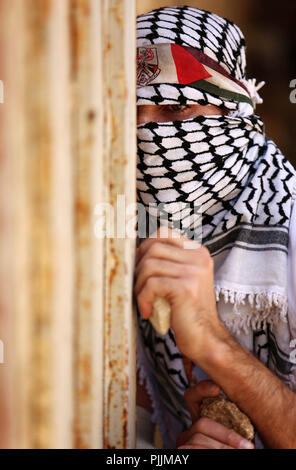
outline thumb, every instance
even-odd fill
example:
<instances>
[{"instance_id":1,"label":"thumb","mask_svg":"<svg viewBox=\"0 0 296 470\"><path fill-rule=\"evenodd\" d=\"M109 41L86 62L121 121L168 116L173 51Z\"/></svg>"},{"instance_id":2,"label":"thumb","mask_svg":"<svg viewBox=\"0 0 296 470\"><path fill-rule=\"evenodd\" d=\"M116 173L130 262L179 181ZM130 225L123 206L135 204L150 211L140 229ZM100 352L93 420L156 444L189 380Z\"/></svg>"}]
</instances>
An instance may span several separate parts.
<instances>
[{"instance_id":1,"label":"thumb","mask_svg":"<svg viewBox=\"0 0 296 470\"><path fill-rule=\"evenodd\" d=\"M216 396L220 394L221 390L219 386L210 380L202 380L198 384L187 389L184 394L184 398L191 416L193 422L195 422L199 417L200 402L201 402L203 398Z\"/></svg>"}]
</instances>

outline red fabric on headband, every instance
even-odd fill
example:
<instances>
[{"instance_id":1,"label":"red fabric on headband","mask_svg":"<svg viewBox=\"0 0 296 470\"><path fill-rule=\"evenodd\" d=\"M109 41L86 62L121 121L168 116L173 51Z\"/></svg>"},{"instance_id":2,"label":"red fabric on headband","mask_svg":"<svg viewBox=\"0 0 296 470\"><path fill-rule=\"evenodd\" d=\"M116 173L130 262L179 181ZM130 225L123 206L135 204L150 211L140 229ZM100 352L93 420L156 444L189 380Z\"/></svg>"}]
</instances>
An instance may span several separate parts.
<instances>
[{"instance_id":1,"label":"red fabric on headband","mask_svg":"<svg viewBox=\"0 0 296 470\"><path fill-rule=\"evenodd\" d=\"M171 44L171 48L172 54L176 68L178 79L180 84L188 84L196 81L204 79L212 77L211 76L200 62L191 54L187 50L180 46L176 44Z\"/></svg>"}]
</instances>

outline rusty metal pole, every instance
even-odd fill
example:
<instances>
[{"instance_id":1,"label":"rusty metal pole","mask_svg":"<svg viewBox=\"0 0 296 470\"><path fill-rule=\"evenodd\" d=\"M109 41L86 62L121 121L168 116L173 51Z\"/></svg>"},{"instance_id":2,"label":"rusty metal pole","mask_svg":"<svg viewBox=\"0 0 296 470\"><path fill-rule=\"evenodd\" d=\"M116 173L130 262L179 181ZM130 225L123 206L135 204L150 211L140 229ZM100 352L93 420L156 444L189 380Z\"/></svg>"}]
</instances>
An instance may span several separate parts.
<instances>
[{"instance_id":1,"label":"rusty metal pole","mask_svg":"<svg viewBox=\"0 0 296 470\"><path fill-rule=\"evenodd\" d=\"M130 238L99 239L95 233L96 216L95 209L102 202L114 203L116 221L121 214L116 205L117 194L124 195L126 205L135 201L135 44L135 0L2 0L0 5L1 19L1 56L5 102L1 111L2 134L1 157L1 216L3 223L0 232L2 254L0 295L2 310L0 336L4 341L5 364L0 364L2 397L0 439L1 447L43 448L70 447L87 448L116 447L120 448L135 447L135 320L132 304L132 287L135 240Z\"/></svg>"},{"instance_id":2,"label":"rusty metal pole","mask_svg":"<svg viewBox=\"0 0 296 470\"><path fill-rule=\"evenodd\" d=\"M123 229L134 215L131 211L129 217L123 206L123 200L126 208L136 201L136 168L135 151L136 147L135 134L136 119L135 110L135 50L135 0L104 0L102 13L103 37L103 83L105 84L103 97L104 107L104 133L105 139L103 152L105 167L104 172L109 183L105 188L108 199L114 209L116 237L107 239L106 250L107 254L106 277L104 366L104 448L135 448L135 315L131 316L132 306L132 286L134 259L134 240L126 237Z\"/></svg>"},{"instance_id":3,"label":"rusty metal pole","mask_svg":"<svg viewBox=\"0 0 296 470\"><path fill-rule=\"evenodd\" d=\"M6 276L6 285L1 281L1 295L10 300L3 307L3 317L8 319L5 367L10 371L4 389L10 393L8 402L4 405L8 413L9 439L1 447L32 448L73 447L73 317L74 309L73 296L74 286L73 175L73 164L70 148L70 75L69 70L70 56L68 18L68 1L48 0L37 2L30 0L1 1L2 68L4 75L5 102L3 106L3 123L1 145L1 158L5 166L5 198L2 213L9 215L3 225L1 244L6 249L8 262L4 264L2 277Z\"/></svg>"},{"instance_id":4,"label":"rusty metal pole","mask_svg":"<svg viewBox=\"0 0 296 470\"><path fill-rule=\"evenodd\" d=\"M73 100L73 125L74 153L76 157L77 190L76 197L76 250L77 256L76 327L75 371L76 383L75 434L75 447L99 446L117 448L135 447L135 328L132 310L132 287L135 239L118 238L116 234L111 238L94 238L94 229L97 219L95 210L102 203L108 203L113 209L115 219L125 216L117 207L117 195L124 195L126 206L136 201L135 81L135 0L71 0L71 25ZM100 287L94 288L93 276ZM100 419L103 426L97 427Z\"/></svg>"}]
</instances>

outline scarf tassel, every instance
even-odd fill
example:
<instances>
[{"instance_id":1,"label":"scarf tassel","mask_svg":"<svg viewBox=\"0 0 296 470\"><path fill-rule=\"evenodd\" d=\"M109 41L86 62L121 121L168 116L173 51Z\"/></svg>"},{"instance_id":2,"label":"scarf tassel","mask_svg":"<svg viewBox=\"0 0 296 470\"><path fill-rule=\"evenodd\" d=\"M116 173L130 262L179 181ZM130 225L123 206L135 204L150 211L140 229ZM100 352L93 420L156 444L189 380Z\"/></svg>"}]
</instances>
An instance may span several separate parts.
<instances>
[{"instance_id":1,"label":"scarf tassel","mask_svg":"<svg viewBox=\"0 0 296 470\"><path fill-rule=\"evenodd\" d=\"M271 327L281 321L287 323L288 302L287 297L277 292L268 291L248 293L241 292L219 286L215 286L216 300L218 302L223 298L225 304L233 304L233 311L222 316L222 320L230 331L234 334L240 334L242 330L247 334L250 329L255 330L265 328L268 323ZM241 305L245 306L249 304L250 308L248 313L242 311Z\"/></svg>"}]
</instances>

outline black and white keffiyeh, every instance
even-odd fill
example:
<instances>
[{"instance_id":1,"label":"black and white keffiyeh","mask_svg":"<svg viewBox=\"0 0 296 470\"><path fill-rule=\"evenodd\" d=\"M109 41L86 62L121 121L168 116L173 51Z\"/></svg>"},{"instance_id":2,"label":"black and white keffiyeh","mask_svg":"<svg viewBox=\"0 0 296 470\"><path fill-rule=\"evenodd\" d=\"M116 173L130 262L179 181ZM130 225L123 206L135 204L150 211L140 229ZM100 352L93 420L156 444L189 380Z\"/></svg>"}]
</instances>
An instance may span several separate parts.
<instances>
[{"instance_id":1,"label":"black and white keffiyeh","mask_svg":"<svg viewBox=\"0 0 296 470\"><path fill-rule=\"evenodd\" d=\"M188 7L161 8L138 18L138 47L172 43L195 48L217 63L235 79L246 86L253 100L252 104L231 99L216 88L214 93L187 84L159 83L138 87L138 104L210 104L230 110L227 115L201 116L180 121L142 124L138 126L138 146L137 187L138 201L142 203L152 218L158 214L155 224L165 223L191 238L198 236L213 256L215 267L215 289L219 316L236 340L253 353L286 384L296 391L296 365L290 359L292 332L295 328L296 320L289 317L287 295L287 262L291 212L296 193L296 179L295 170L272 141L265 137L263 123L254 113L253 106L261 100L245 76L245 42L240 30L232 23L211 13ZM181 355L177 348L172 330L165 336L159 335L148 321L142 319L138 310L138 362L141 379L145 378L154 408L153 420L159 423L166 448L174 447L176 436L192 423L183 396L188 384Z\"/></svg>"}]
</instances>

